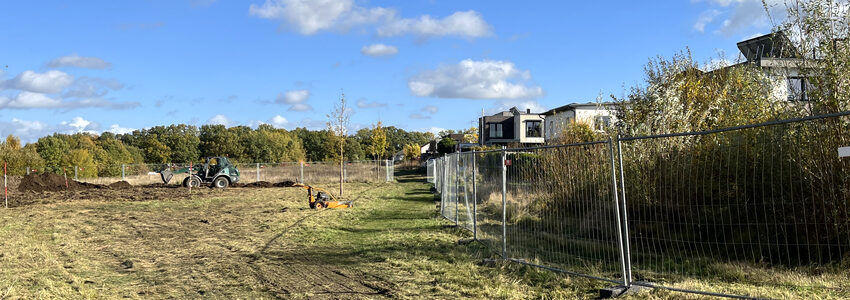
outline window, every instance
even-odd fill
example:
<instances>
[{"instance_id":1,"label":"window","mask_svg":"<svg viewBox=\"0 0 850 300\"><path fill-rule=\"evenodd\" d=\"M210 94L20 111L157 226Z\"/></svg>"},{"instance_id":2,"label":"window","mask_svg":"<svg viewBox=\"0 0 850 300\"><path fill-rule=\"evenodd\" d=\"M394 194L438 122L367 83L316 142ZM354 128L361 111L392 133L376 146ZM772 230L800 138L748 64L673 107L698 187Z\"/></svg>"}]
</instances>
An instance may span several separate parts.
<instances>
[{"instance_id":1,"label":"window","mask_svg":"<svg viewBox=\"0 0 850 300\"><path fill-rule=\"evenodd\" d=\"M611 125L611 117L609 116L596 116L594 121L594 126L596 130L601 131L605 130L607 128Z\"/></svg>"},{"instance_id":2,"label":"window","mask_svg":"<svg viewBox=\"0 0 850 300\"><path fill-rule=\"evenodd\" d=\"M526 121L526 137L542 137L541 122L542 121Z\"/></svg>"},{"instance_id":3,"label":"window","mask_svg":"<svg viewBox=\"0 0 850 300\"><path fill-rule=\"evenodd\" d=\"M498 123L491 123L490 122L489 127L490 135L489 133L490 138L501 138L503 135L502 124Z\"/></svg>"},{"instance_id":4,"label":"window","mask_svg":"<svg viewBox=\"0 0 850 300\"><path fill-rule=\"evenodd\" d=\"M788 101L810 101L809 97L808 92L812 90L812 85L810 81L804 77L787 77L787 81Z\"/></svg>"}]
</instances>

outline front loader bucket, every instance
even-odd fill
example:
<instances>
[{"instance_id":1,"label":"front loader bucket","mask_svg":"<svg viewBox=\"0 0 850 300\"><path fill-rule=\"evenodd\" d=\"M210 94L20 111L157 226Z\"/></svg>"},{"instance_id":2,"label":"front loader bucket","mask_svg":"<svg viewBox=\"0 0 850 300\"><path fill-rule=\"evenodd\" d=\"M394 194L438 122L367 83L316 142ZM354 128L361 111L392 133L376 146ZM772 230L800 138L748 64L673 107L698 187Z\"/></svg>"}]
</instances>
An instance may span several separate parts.
<instances>
[{"instance_id":1,"label":"front loader bucket","mask_svg":"<svg viewBox=\"0 0 850 300\"><path fill-rule=\"evenodd\" d=\"M165 184L168 184L173 177L175 175L169 170L167 169L160 172L160 174L162 179Z\"/></svg>"}]
</instances>

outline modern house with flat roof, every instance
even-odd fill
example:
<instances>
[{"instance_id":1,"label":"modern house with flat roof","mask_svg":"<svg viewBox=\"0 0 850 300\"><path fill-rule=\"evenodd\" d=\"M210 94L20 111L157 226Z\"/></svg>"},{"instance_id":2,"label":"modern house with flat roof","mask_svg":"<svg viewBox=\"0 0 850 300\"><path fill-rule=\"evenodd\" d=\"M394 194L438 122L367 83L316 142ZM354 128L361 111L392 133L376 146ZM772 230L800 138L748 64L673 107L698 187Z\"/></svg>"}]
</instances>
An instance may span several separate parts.
<instances>
[{"instance_id":1,"label":"modern house with flat roof","mask_svg":"<svg viewBox=\"0 0 850 300\"><path fill-rule=\"evenodd\" d=\"M746 61L730 66L733 67L744 64L750 64L761 68L774 84L773 95L777 100L800 101L809 101L808 91L814 88L807 76L807 72L820 67L816 59L806 59L782 31L756 37L737 43L737 47Z\"/></svg>"},{"instance_id":2,"label":"modern house with flat roof","mask_svg":"<svg viewBox=\"0 0 850 300\"><path fill-rule=\"evenodd\" d=\"M479 144L484 146L491 145L497 145L520 144L526 146L539 145L545 143L544 130L544 123L545 116L540 113L533 113L529 110L521 111L514 107L508 111L504 111L490 116L484 116L479 118Z\"/></svg>"}]
</instances>

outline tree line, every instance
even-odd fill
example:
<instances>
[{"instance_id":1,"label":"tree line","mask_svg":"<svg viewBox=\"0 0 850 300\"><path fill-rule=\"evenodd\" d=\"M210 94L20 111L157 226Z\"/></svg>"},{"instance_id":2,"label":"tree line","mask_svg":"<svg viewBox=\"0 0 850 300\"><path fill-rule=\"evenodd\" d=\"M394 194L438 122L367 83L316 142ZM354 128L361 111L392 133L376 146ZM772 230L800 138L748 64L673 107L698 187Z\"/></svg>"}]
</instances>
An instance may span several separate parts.
<instances>
[{"instance_id":1,"label":"tree line","mask_svg":"<svg viewBox=\"0 0 850 300\"><path fill-rule=\"evenodd\" d=\"M9 175L25 175L29 166L30 170L61 172L65 168L77 166L79 177L104 177L121 176L121 164L153 164L201 162L202 158L210 156L225 156L235 162L339 161L339 152L333 150L340 140L329 130L309 130L301 127L291 130L279 129L267 124L260 125L256 129L246 126L203 125L199 127L185 124L177 124L166 126L157 126L147 129L137 130L127 134L115 134L108 132L97 134L86 133L64 134L58 133L40 138L36 142L24 145L13 135L8 135L4 141L0 141L0 161L7 162ZM435 138L431 133L408 131L392 126L384 127L379 123L372 127L360 129L353 134L345 136L343 159L349 161L376 159L386 159L407 147L422 145Z\"/></svg>"}]
</instances>

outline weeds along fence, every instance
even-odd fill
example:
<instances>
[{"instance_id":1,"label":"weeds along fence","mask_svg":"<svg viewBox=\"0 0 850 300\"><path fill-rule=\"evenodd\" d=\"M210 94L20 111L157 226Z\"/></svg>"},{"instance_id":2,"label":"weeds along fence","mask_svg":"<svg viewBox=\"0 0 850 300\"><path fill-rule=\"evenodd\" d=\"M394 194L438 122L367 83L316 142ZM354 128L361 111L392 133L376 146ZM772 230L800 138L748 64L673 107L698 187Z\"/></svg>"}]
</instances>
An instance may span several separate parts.
<instances>
[{"instance_id":1,"label":"weeds along fence","mask_svg":"<svg viewBox=\"0 0 850 300\"><path fill-rule=\"evenodd\" d=\"M287 181L294 181L310 183L330 183L339 182L340 168L339 163L329 162L282 162L280 163L234 163L240 173L239 183L250 183L260 181L274 182ZM100 170L89 170L76 166L37 168L26 167L26 174L53 172L65 175L72 179L83 182L99 184L108 184L120 181L126 181L133 185L142 185L162 183L159 171L167 166L173 170L190 167L189 163L174 163L170 164L132 164L110 165L104 167ZM374 160L372 161L362 161L346 162L343 166L343 181L348 182L362 182L366 183L394 181L394 165L392 160ZM170 183L180 184L189 174L175 174ZM101 173L106 176L96 176ZM197 163L192 166L198 168Z\"/></svg>"},{"instance_id":2,"label":"weeds along fence","mask_svg":"<svg viewBox=\"0 0 850 300\"><path fill-rule=\"evenodd\" d=\"M432 169L436 189L441 195L441 216L472 232L474 238L505 260L629 286L655 287L709 295L737 297L771 297L770 293L740 288L740 282L763 287L848 290L850 283L844 280L827 280L823 278L847 278L850 259L850 157L840 157L850 144L850 111L840 113L707 131L631 137L577 144L456 153L435 160ZM707 284L675 285L693 279Z\"/></svg>"}]
</instances>

